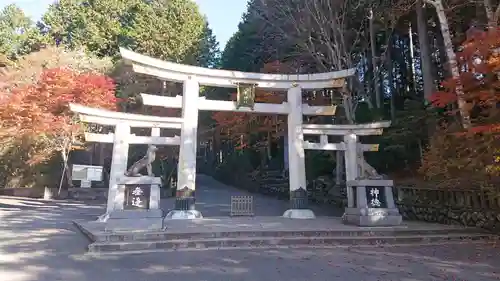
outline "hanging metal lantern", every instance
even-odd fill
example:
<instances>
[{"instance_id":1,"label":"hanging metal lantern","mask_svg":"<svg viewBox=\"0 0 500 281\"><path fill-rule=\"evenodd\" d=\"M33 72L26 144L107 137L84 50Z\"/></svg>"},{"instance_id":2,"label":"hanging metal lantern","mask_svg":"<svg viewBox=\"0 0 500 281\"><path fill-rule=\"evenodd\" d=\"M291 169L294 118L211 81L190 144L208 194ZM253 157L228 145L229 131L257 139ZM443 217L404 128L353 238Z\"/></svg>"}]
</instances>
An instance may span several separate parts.
<instances>
[{"instance_id":1,"label":"hanging metal lantern","mask_svg":"<svg viewBox=\"0 0 500 281\"><path fill-rule=\"evenodd\" d=\"M238 83L237 86L237 101L236 106L237 108L242 107L248 107L252 109L253 110L255 102L255 84L242 84Z\"/></svg>"}]
</instances>

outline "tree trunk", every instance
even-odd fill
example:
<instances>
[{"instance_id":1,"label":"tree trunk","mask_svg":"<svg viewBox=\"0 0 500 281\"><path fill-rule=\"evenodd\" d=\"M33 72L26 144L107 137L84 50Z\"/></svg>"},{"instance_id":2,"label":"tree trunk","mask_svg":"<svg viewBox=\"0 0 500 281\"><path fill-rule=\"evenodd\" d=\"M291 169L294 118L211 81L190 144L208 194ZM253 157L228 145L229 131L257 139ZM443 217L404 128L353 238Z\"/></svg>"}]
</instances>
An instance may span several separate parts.
<instances>
[{"instance_id":1,"label":"tree trunk","mask_svg":"<svg viewBox=\"0 0 500 281\"><path fill-rule=\"evenodd\" d=\"M386 52L385 63L386 65L388 85L389 89L388 90L390 94L390 110L391 120L394 122L396 118L395 100L395 96L397 93L394 88L394 69L392 59L392 53L393 45L392 34L390 40L389 38L388 46Z\"/></svg>"},{"instance_id":2,"label":"tree trunk","mask_svg":"<svg viewBox=\"0 0 500 281\"><path fill-rule=\"evenodd\" d=\"M398 73L402 74L393 76L394 80L394 87L397 94L393 96L393 108L397 109L397 101L398 95L404 95L405 90L403 85L403 75L405 71L406 67L406 63L404 59L404 52L400 44L400 37L398 34L394 34L393 45L393 49L395 46L397 51L391 54L393 73Z\"/></svg>"},{"instance_id":3,"label":"tree trunk","mask_svg":"<svg viewBox=\"0 0 500 281\"><path fill-rule=\"evenodd\" d=\"M364 83L367 95L370 99L372 103L373 103L375 95L372 85L373 79L373 74L372 70L373 68L372 63L371 52L366 49L365 48L366 59L365 57L363 66L364 70L364 79L363 83Z\"/></svg>"},{"instance_id":4,"label":"tree trunk","mask_svg":"<svg viewBox=\"0 0 500 281\"><path fill-rule=\"evenodd\" d=\"M344 163L343 151L336 151L336 166L335 173L336 171L335 177L337 187L338 186L342 184L343 178L344 172L343 174L344 165L343 161Z\"/></svg>"},{"instance_id":5,"label":"tree trunk","mask_svg":"<svg viewBox=\"0 0 500 281\"><path fill-rule=\"evenodd\" d=\"M409 60L410 64L410 68L409 79L411 79L412 86L414 94L418 94L418 87L417 82L415 78L416 74L415 69L415 60L414 49L413 34L412 23L410 20L409 25L408 33L409 43L409 53L410 57Z\"/></svg>"},{"instance_id":6,"label":"tree trunk","mask_svg":"<svg viewBox=\"0 0 500 281\"><path fill-rule=\"evenodd\" d=\"M422 0L418 0L416 9L419 46L420 50L421 66L423 81L424 99L428 101L435 90L435 87L432 69L432 64L430 48L428 37L428 33L426 20L427 20L425 12L423 8L423 4Z\"/></svg>"},{"instance_id":7,"label":"tree trunk","mask_svg":"<svg viewBox=\"0 0 500 281\"><path fill-rule=\"evenodd\" d=\"M68 163L69 149L62 149L61 151L61 155L63 162L63 166L58 191L58 197L60 198L64 198L67 196L63 195L67 192L63 192L63 187L65 187L65 191L66 191L71 182L71 176L70 172L68 168ZM66 178L66 185L64 185L64 181Z\"/></svg>"},{"instance_id":8,"label":"tree trunk","mask_svg":"<svg viewBox=\"0 0 500 281\"><path fill-rule=\"evenodd\" d=\"M441 31L443 37L445 50L448 59L449 67L452 77L452 78L456 80L456 88L457 102L461 119L462 127L465 129L469 129L471 126L471 122L468 110L467 109L467 104L464 98L464 93L463 86L460 80L460 74L457 62L456 55L453 49L453 45L450 32L447 18L445 12L444 7L441 0L432 1L430 0L424 0L428 3L434 6L436 10L439 20Z\"/></svg>"},{"instance_id":9,"label":"tree trunk","mask_svg":"<svg viewBox=\"0 0 500 281\"><path fill-rule=\"evenodd\" d=\"M498 23L498 15L500 12L500 3L497 7L495 13L493 10L490 0L483 0L483 4L485 9L488 22L488 26L489 28L493 28L497 27Z\"/></svg>"},{"instance_id":10,"label":"tree trunk","mask_svg":"<svg viewBox=\"0 0 500 281\"><path fill-rule=\"evenodd\" d=\"M434 72L436 76L439 80L437 81L441 81L445 79L446 77L451 76L451 71L450 73L449 67L446 62L447 61L444 41L443 38L439 24L439 22L435 22L435 27L433 27L433 32L435 35L435 42L437 46L437 51L438 49L436 60L438 60L441 67L442 73L439 73L439 71L438 67L435 67Z\"/></svg>"},{"instance_id":11,"label":"tree trunk","mask_svg":"<svg viewBox=\"0 0 500 281\"><path fill-rule=\"evenodd\" d=\"M371 60L373 76L373 81L375 100L377 111L378 111L378 115L382 112L381 95L380 87L379 82L378 63L376 51L376 37L374 23L374 18L373 11L370 9L369 20L370 43L371 49ZM380 118L381 116L378 116Z\"/></svg>"},{"instance_id":12,"label":"tree trunk","mask_svg":"<svg viewBox=\"0 0 500 281\"><path fill-rule=\"evenodd\" d=\"M72 172L70 168L71 166L69 160L69 158L66 163L66 171L65 175L66 177L67 185L69 188L73 187L72 180Z\"/></svg>"},{"instance_id":13,"label":"tree trunk","mask_svg":"<svg viewBox=\"0 0 500 281\"><path fill-rule=\"evenodd\" d=\"M398 83L400 83L400 87L399 96L396 96L395 103L397 109L403 109L404 101L406 97L410 96L410 88L411 88L410 84L411 82L409 78L410 76L411 62L409 62L410 57L409 52L410 54L409 47L408 49L409 44L404 36L400 35L397 42L398 44L398 56L397 60L399 65L399 79Z\"/></svg>"},{"instance_id":14,"label":"tree trunk","mask_svg":"<svg viewBox=\"0 0 500 281\"><path fill-rule=\"evenodd\" d=\"M498 4L493 15L492 24L491 26L494 27L498 27L498 22L500 15L500 4Z\"/></svg>"}]
</instances>

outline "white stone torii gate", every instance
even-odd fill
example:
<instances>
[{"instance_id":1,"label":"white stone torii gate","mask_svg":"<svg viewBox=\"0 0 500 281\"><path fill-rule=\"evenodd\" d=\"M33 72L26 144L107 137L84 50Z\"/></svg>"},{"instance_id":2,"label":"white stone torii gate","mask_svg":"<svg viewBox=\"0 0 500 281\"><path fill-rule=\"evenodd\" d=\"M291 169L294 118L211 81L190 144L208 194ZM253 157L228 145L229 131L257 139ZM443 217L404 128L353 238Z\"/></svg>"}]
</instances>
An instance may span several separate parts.
<instances>
[{"instance_id":1,"label":"white stone torii gate","mask_svg":"<svg viewBox=\"0 0 500 281\"><path fill-rule=\"evenodd\" d=\"M348 204L343 217L344 222L362 226L392 226L401 224L402 218L394 202L392 186L394 181L379 178L375 179L364 179L359 176L364 172L362 166L358 162L364 151L378 151L378 145L374 144L360 144L357 136L380 135L383 133L383 129L389 127L391 123L390 121L383 121L366 124L350 125L325 125L303 124L303 134L320 135L320 143L311 143L305 140L304 145L304 149L331 150L340 150L344 151L345 162L346 166L346 177ZM343 136L343 142L339 143L328 143L328 135L336 135Z\"/></svg>"},{"instance_id":2,"label":"white stone torii gate","mask_svg":"<svg viewBox=\"0 0 500 281\"><path fill-rule=\"evenodd\" d=\"M315 218L314 213L307 208L307 198L302 126L303 120L303 115L334 115L336 106L312 106L302 103L302 89L311 89L339 87L338 80L355 74L355 69L344 70L336 72L313 74L295 74L291 75L251 73L203 68L162 61L121 48L120 52L124 60L131 62L135 72L158 77L160 79L183 83L183 96L170 97L142 94L143 104L148 105L161 106L169 108L182 108L183 127L181 131L181 140L179 162L177 190L178 202L182 200L188 201L175 207L183 211L179 217L200 217L194 208L197 127L199 110L229 111L282 114L288 114L288 134L289 146L288 155L290 166L290 190L291 208L285 212L284 216L294 218ZM203 97L199 97L199 85L236 88L239 83L244 84L252 84L259 88L279 90L287 90L287 102L276 104L256 103L253 108L238 108L234 101L224 101L208 100ZM174 213L170 216L174 218L178 216Z\"/></svg>"},{"instance_id":3,"label":"white stone torii gate","mask_svg":"<svg viewBox=\"0 0 500 281\"><path fill-rule=\"evenodd\" d=\"M195 189L198 110L231 111L282 114L288 114L288 152L291 208L284 213L285 218L315 218L314 213L307 208L307 197L305 171L305 156L304 149L322 149L326 150L337 149L346 150L346 170L347 180L350 185L357 185L358 149L367 150L373 146L359 145L357 141L357 135L382 134L382 128L389 126L389 122L358 125L303 125L303 115L335 115L335 106L312 106L302 103L302 89L317 89L343 86L344 78L356 74L354 69L327 73L309 74L296 74L288 75L251 73L203 68L162 61L124 49L120 49L122 57L132 65L135 72L157 77L161 79L183 83L183 96L170 97L142 94L142 98L145 105L161 106L169 108L182 108L182 118L170 118L111 112L100 112L98 117L78 109L73 110L83 115L82 121L104 124L115 125L114 139L110 136L98 136L87 135L88 139L103 142L114 142L112 170L117 171L115 176L121 176L122 168L117 170L116 166L123 166L123 156L114 155L125 153L123 138L129 138L128 143L139 137L124 136L129 133L121 127L132 127L181 128L176 207L165 218L201 218L201 214L195 208ZM242 107L238 108L235 102L210 100L199 96L200 85L236 88L238 84L252 84L259 88L279 90L287 90L287 102L276 104L256 103L253 109ZM367 225L382 221L387 225L387 220L381 219L380 211L375 212L377 217L350 219L354 213L361 217L366 217L367 211L357 209L358 205L367 208L367 199L351 189L348 193L349 209L356 209L355 213L346 211L346 222ZM118 210L121 200L116 198L116 183L110 184L107 213ZM317 144L304 142L303 134L321 134L321 143ZM327 144L327 135L344 135L344 142L339 144ZM149 143L154 142L153 137L143 137L142 141ZM168 142L177 144L177 140L162 139L162 145ZM365 180L363 184L371 183Z\"/></svg>"},{"instance_id":4,"label":"white stone torii gate","mask_svg":"<svg viewBox=\"0 0 500 281\"><path fill-rule=\"evenodd\" d=\"M327 135L344 135L344 143L336 144L338 149L345 150L347 182L354 186L358 176L358 149L357 135L381 134L384 128L389 126L391 122L383 122L359 125L303 125L303 115L335 115L335 106L312 106L302 103L302 89L319 89L344 86L344 78L355 75L355 69L351 69L334 72L313 74L267 74L211 69L179 64L159 60L120 48L122 58L131 63L135 72L153 76L165 80L184 83L183 96L171 97L141 94L144 105L161 106L169 108L182 108L184 121L181 131L181 143L177 186L179 200L191 200L179 209L194 211L194 204L196 153L196 141L199 110L230 111L283 114L288 114L288 147L290 196L291 208L284 213L284 217L297 218L314 218L314 213L307 208L307 199L304 149L331 149L327 143ZM253 108L238 108L235 102L208 100L199 96L199 85L235 88L239 84L252 84L259 88L278 90L287 90L287 102L276 104L256 103ZM379 217L355 220L346 211L346 222L360 224L395 224L380 217L380 212L376 212ZM367 199L360 197L361 192L356 193L358 198L354 199L354 190L348 188L349 210L358 206L367 207ZM303 134L321 134L321 144L304 143ZM368 146L360 146L362 150L373 150L373 145ZM392 188L389 195L385 192L388 198L392 198ZM361 217L367 212L359 211Z\"/></svg>"},{"instance_id":5,"label":"white stone torii gate","mask_svg":"<svg viewBox=\"0 0 500 281\"><path fill-rule=\"evenodd\" d=\"M90 142L113 143L111 170L109 178L109 186L106 213L99 217L98 221L105 223L107 229L115 231L120 230L159 230L163 229L163 212L160 207L160 192L161 178L148 176L136 177L129 177L125 175L127 168L129 148L129 144L172 145L180 145L180 136L160 137L160 129L181 129L183 120L181 118L169 117L162 117L127 113L115 112L83 106L76 104L70 104L70 110L78 114L82 122L114 126L114 133L103 134L95 133L85 133L85 139ZM126 185L150 185L149 204L147 212L134 210L125 210ZM130 133L132 127L145 128L151 128L151 136L138 136Z\"/></svg>"}]
</instances>

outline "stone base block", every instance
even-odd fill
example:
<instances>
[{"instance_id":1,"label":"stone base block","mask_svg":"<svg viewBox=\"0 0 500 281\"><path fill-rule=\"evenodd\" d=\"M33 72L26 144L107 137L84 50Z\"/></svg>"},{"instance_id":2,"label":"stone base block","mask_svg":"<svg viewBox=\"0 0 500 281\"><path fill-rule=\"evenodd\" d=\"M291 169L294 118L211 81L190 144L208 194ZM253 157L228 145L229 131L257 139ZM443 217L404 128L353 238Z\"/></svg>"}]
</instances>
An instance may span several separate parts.
<instances>
[{"instance_id":1,"label":"stone base block","mask_svg":"<svg viewBox=\"0 0 500 281\"><path fill-rule=\"evenodd\" d=\"M315 217L315 215L313 211L308 209L289 209L288 211L287 209L283 215L283 217L287 218L296 219L314 219Z\"/></svg>"},{"instance_id":2,"label":"stone base block","mask_svg":"<svg viewBox=\"0 0 500 281\"><path fill-rule=\"evenodd\" d=\"M120 231L159 231L164 229L163 224L163 211L160 209L152 209L148 210L119 210L110 212L99 217L98 221L105 224L105 231L119 232Z\"/></svg>"},{"instance_id":3,"label":"stone base block","mask_svg":"<svg viewBox=\"0 0 500 281\"><path fill-rule=\"evenodd\" d=\"M172 210L166 215L165 220L172 219L202 219L203 217L201 213L199 211L195 210Z\"/></svg>"},{"instance_id":4,"label":"stone base block","mask_svg":"<svg viewBox=\"0 0 500 281\"><path fill-rule=\"evenodd\" d=\"M342 219L345 224L350 224L360 226L399 226L402 222L402 217L400 214L398 209L380 208L346 208Z\"/></svg>"}]
</instances>

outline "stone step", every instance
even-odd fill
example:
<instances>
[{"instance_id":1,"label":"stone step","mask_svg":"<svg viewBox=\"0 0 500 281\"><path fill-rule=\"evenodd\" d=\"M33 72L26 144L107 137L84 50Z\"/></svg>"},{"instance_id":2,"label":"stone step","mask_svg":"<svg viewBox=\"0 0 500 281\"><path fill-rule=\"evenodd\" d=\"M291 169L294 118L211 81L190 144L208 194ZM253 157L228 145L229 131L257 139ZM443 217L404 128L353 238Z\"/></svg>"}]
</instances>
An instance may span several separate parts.
<instances>
[{"instance_id":1,"label":"stone step","mask_svg":"<svg viewBox=\"0 0 500 281\"><path fill-rule=\"evenodd\" d=\"M260 176L263 178L285 178L283 172L279 171L264 171L260 173Z\"/></svg>"},{"instance_id":2,"label":"stone step","mask_svg":"<svg viewBox=\"0 0 500 281\"><path fill-rule=\"evenodd\" d=\"M348 236L318 237L252 237L197 239L178 239L154 241L103 242L97 242L88 246L88 252L96 254L111 254L135 252L135 253L157 251L199 250L213 250L237 248L264 248L287 247L314 247L349 246L354 247L371 245L371 246L407 244L432 243L445 243L462 241L489 240L497 239L499 237L488 234L462 234L458 233L456 234L411 235L381 236Z\"/></svg>"},{"instance_id":3,"label":"stone step","mask_svg":"<svg viewBox=\"0 0 500 281\"><path fill-rule=\"evenodd\" d=\"M370 228L369 230L361 228L354 230L261 230L239 231L210 231L188 232L147 232L102 232L98 235L95 235L90 238L96 242L118 242L141 241L156 241L186 239L195 239L237 238L270 237L284 238L323 237L370 237L375 236L379 237L392 236L415 236L455 234L478 234L478 229L473 228L427 229L382 228Z\"/></svg>"},{"instance_id":4,"label":"stone step","mask_svg":"<svg viewBox=\"0 0 500 281\"><path fill-rule=\"evenodd\" d=\"M284 173L281 170L277 169L263 169L262 171L261 169L261 174L270 174L277 175L281 175Z\"/></svg>"}]
</instances>

